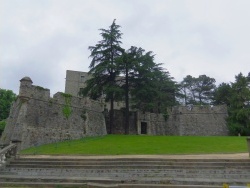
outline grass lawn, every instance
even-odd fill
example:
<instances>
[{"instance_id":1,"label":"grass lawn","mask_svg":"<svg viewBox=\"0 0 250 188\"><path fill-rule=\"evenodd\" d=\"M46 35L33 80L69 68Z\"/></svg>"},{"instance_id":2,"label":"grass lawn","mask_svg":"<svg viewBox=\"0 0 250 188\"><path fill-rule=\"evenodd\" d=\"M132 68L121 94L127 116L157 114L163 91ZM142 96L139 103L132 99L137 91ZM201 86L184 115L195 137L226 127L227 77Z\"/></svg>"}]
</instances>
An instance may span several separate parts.
<instances>
[{"instance_id":1,"label":"grass lawn","mask_svg":"<svg viewBox=\"0 0 250 188\"><path fill-rule=\"evenodd\" d=\"M144 154L198 154L221 153L236 153L247 152L247 148L246 137L216 136L158 136L136 135L108 135L101 137L91 137L85 138L78 140L67 141L58 143L49 144L31 148L21 151L21 154L56 154L71 155L75 154L90 155L120 155L133 154L137 155Z\"/></svg>"}]
</instances>

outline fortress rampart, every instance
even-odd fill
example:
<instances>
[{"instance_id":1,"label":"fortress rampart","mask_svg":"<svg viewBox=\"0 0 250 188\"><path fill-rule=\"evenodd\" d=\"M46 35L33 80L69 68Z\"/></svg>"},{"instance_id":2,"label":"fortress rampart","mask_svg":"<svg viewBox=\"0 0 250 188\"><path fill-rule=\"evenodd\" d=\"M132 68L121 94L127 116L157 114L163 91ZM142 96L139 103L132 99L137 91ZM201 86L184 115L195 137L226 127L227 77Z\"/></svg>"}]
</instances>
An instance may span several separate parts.
<instances>
[{"instance_id":1,"label":"fortress rampart","mask_svg":"<svg viewBox=\"0 0 250 188\"><path fill-rule=\"evenodd\" d=\"M79 139L85 137L106 135L109 128L109 115L108 111L104 111L104 106L100 102L91 100L88 98L75 97L68 94L58 92L51 99L50 94L50 90L32 84L32 80L28 77L24 77L20 82L20 89L18 98L12 105L9 117L7 120L7 124L1 138L1 143L6 145L12 142L18 143L19 150L34 146L72 139ZM171 135L216 136L228 135L228 130L226 122L227 112L227 106L179 106L173 107L165 114L158 114L146 112L145 113L138 111L130 112L130 117L129 134L167 135ZM125 122L124 110L115 110L113 134L124 134Z\"/></svg>"},{"instance_id":2,"label":"fortress rampart","mask_svg":"<svg viewBox=\"0 0 250 188\"><path fill-rule=\"evenodd\" d=\"M186 135L199 136L225 136L229 134L226 122L226 117L228 116L227 109L226 105L222 105L218 106L177 106L170 108L166 114L159 114L146 112L144 113L140 111L130 112L130 116L129 133L132 134L163 135L169 135L182 136ZM114 132L116 134L123 134L125 131L125 116L124 111L120 110L121 111L116 110L114 114L115 115L114 119L115 123ZM108 119L108 115L106 112L106 124L109 125Z\"/></svg>"},{"instance_id":3,"label":"fortress rampart","mask_svg":"<svg viewBox=\"0 0 250 188\"><path fill-rule=\"evenodd\" d=\"M103 108L101 104L95 101L90 100L86 98L80 98L61 93L57 93L50 99L50 90L37 86L32 85L32 80L28 77L24 77L21 81L19 95L16 101L12 105L10 114L7 120L7 124L2 136L1 141L4 144L8 144L11 142L19 143L19 149L24 149L33 146L61 141L71 139L78 139L84 137L93 136L106 135L106 127L104 117L102 112Z\"/></svg>"},{"instance_id":4,"label":"fortress rampart","mask_svg":"<svg viewBox=\"0 0 250 188\"><path fill-rule=\"evenodd\" d=\"M137 124L138 132L142 132L143 122L146 129L147 134L154 135L177 135L182 136L182 135L205 136L223 136L229 134L226 122L226 117L228 116L227 109L226 105L215 106L211 106L207 105L208 106L177 106L169 109L167 114L162 114L146 113L138 112L138 120Z\"/></svg>"}]
</instances>

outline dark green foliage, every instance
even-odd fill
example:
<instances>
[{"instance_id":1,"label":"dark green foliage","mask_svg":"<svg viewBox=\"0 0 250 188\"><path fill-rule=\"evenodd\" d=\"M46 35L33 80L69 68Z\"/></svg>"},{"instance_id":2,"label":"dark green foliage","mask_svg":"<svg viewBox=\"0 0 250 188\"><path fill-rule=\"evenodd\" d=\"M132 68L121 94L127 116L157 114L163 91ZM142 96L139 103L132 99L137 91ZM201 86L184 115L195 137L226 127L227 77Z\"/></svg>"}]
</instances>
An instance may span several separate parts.
<instances>
[{"instance_id":1,"label":"dark green foliage","mask_svg":"<svg viewBox=\"0 0 250 188\"><path fill-rule=\"evenodd\" d=\"M120 40L122 35L120 31L120 26L115 24L115 19L109 29L101 29L101 35L103 40L99 41L95 46L90 46L91 55L92 61L91 61L89 74L93 77L87 81L87 86L81 91L80 95L87 96L95 100L97 99L104 98L106 102L110 100L110 128L109 133L112 133L113 121L113 102L118 101L125 100L126 108L125 112L126 114L126 133L128 133L129 121L128 122L129 112L129 106L145 111L157 112L158 113L165 112L167 107L175 105L176 84L169 75L169 72L164 71L162 67L154 62L154 55L151 51L147 52L143 49L132 46L131 48L126 51L120 47L121 42ZM128 105L131 99L132 105Z\"/></svg>"},{"instance_id":2,"label":"dark green foliage","mask_svg":"<svg viewBox=\"0 0 250 188\"><path fill-rule=\"evenodd\" d=\"M195 90L198 100L199 104L208 104L213 102L213 96L215 88L216 88L215 83L215 79L213 78L211 78L205 75L200 75L196 80L196 86Z\"/></svg>"},{"instance_id":3,"label":"dark green foliage","mask_svg":"<svg viewBox=\"0 0 250 188\"><path fill-rule=\"evenodd\" d=\"M0 89L0 121L8 118L10 110L11 105L12 103L16 98L16 94L14 93L10 90Z\"/></svg>"},{"instance_id":4,"label":"dark green foliage","mask_svg":"<svg viewBox=\"0 0 250 188\"><path fill-rule=\"evenodd\" d=\"M151 111L159 113L166 110L167 106L173 106L175 102L175 84L172 79L169 75L169 73L164 71L160 64L155 63L154 59L154 55L152 51L147 52L143 49L132 46L132 47L123 54L123 58L121 66L120 65L122 72L125 76L125 81L122 88L124 88L125 93L127 93L126 98L128 98L128 94L130 95L133 107L140 110L145 111Z\"/></svg>"},{"instance_id":5,"label":"dark green foliage","mask_svg":"<svg viewBox=\"0 0 250 188\"><path fill-rule=\"evenodd\" d=\"M226 83L223 83L219 85L216 89L214 95L214 102L216 105L225 104L228 106L230 105L230 100L232 92L232 90L231 85Z\"/></svg>"},{"instance_id":6,"label":"dark green foliage","mask_svg":"<svg viewBox=\"0 0 250 188\"><path fill-rule=\"evenodd\" d=\"M231 134L235 135L239 134L244 135L250 135L250 88L249 90L250 81L249 77L242 76L242 72L235 77L235 82L231 84L231 89L229 101L229 106L228 113L229 111L228 124L229 128L231 132Z\"/></svg>"},{"instance_id":7,"label":"dark green foliage","mask_svg":"<svg viewBox=\"0 0 250 188\"><path fill-rule=\"evenodd\" d=\"M65 105L63 108L63 112L64 116L68 119L71 114L71 109L69 105Z\"/></svg>"},{"instance_id":8,"label":"dark green foliage","mask_svg":"<svg viewBox=\"0 0 250 188\"><path fill-rule=\"evenodd\" d=\"M49 106L52 106L53 104L53 100L51 98L49 101Z\"/></svg>"},{"instance_id":9,"label":"dark green foliage","mask_svg":"<svg viewBox=\"0 0 250 188\"><path fill-rule=\"evenodd\" d=\"M81 114L81 117L85 122L87 118L86 114L86 110L83 110Z\"/></svg>"},{"instance_id":10,"label":"dark green foliage","mask_svg":"<svg viewBox=\"0 0 250 188\"><path fill-rule=\"evenodd\" d=\"M71 98L73 96L71 94L61 93L62 96L66 98Z\"/></svg>"},{"instance_id":11,"label":"dark green foliage","mask_svg":"<svg viewBox=\"0 0 250 188\"><path fill-rule=\"evenodd\" d=\"M180 93L181 91L180 99L181 97L184 101L184 104L208 104L213 103L214 97L214 92L216 88L215 83L215 79L213 78L211 78L205 75L201 75L197 78L187 75L180 84Z\"/></svg>"},{"instance_id":12,"label":"dark green foliage","mask_svg":"<svg viewBox=\"0 0 250 188\"><path fill-rule=\"evenodd\" d=\"M7 119L9 115L10 109L12 102L16 100L16 94L14 93L10 90L0 89L0 136L4 130L6 123L5 119Z\"/></svg>"},{"instance_id":13,"label":"dark green foliage","mask_svg":"<svg viewBox=\"0 0 250 188\"><path fill-rule=\"evenodd\" d=\"M194 103L195 101L195 96L194 92L195 84L195 78L190 75L187 75L180 84L180 92L182 93L182 97L180 98L184 98L184 102L185 104Z\"/></svg>"},{"instance_id":14,"label":"dark green foliage","mask_svg":"<svg viewBox=\"0 0 250 188\"><path fill-rule=\"evenodd\" d=\"M4 120L0 121L0 136L4 130L6 123L6 122L7 121Z\"/></svg>"},{"instance_id":15,"label":"dark green foliage","mask_svg":"<svg viewBox=\"0 0 250 188\"><path fill-rule=\"evenodd\" d=\"M44 90L49 90L47 89L46 89L40 86L35 86L36 89L41 91Z\"/></svg>"},{"instance_id":16,"label":"dark green foliage","mask_svg":"<svg viewBox=\"0 0 250 188\"><path fill-rule=\"evenodd\" d=\"M104 97L106 101L110 101L110 128L109 132L112 133L113 121L113 112L114 102L116 97L120 96L121 91L119 86L116 82L116 79L119 74L119 70L117 64L118 59L122 54L124 50L120 47L121 41L120 41L122 34L120 31L120 26L116 24L114 20L109 29L100 29L101 31L102 40L98 42L95 46L90 46L89 49L91 53L90 57L93 58L89 67L90 69L89 74L92 74L93 77L87 81L87 87L82 91L81 95L88 96L93 99L96 99Z\"/></svg>"},{"instance_id":17,"label":"dark green foliage","mask_svg":"<svg viewBox=\"0 0 250 188\"><path fill-rule=\"evenodd\" d=\"M171 77L169 72L166 72L162 71L157 73L157 78L155 84L156 84L156 88L157 94L154 98L154 112L161 113L165 112L167 111L167 107L169 107L173 106L177 104L176 99L178 89L177 86L176 82L174 82L172 77Z\"/></svg>"},{"instance_id":18,"label":"dark green foliage","mask_svg":"<svg viewBox=\"0 0 250 188\"><path fill-rule=\"evenodd\" d=\"M168 112L166 111L163 115L166 122L168 120L169 116Z\"/></svg>"},{"instance_id":19,"label":"dark green foliage","mask_svg":"<svg viewBox=\"0 0 250 188\"><path fill-rule=\"evenodd\" d=\"M95 46L90 46L89 48L91 52L90 56L92 59L90 66L89 65L90 70L89 72L93 77L87 81L87 87L83 91L83 95L89 95L93 99L101 98L104 94L106 101L110 101L114 96L114 94L119 88L116 84L116 78L119 74L119 70L117 68L117 58L121 56L123 50L120 46L121 42L119 39L121 39L121 35L120 29L119 31L120 26L115 24L115 19L112 24L108 30L104 29L100 29L103 40L99 41Z\"/></svg>"},{"instance_id":20,"label":"dark green foliage","mask_svg":"<svg viewBox=\"0 0 250 188\"><path fill-rule=\"evenodd\" d=\"M65 104L62 110L63 111L63 115L68 119L72 112L70 105L71 101L71 99L72 95L64 93L62 93L60 94L64 97L65 101Z\"/></svg>"},{"instance_id":21,"label":"dark green foliage","mask_svg":"<svg viewBox=\"0 0 250 188\"><path fill-rule=\"evenodd\" d=\"M229 84L223 83L219 85L214 94L215 104L226 104L228 107L228 113L229 115L227 119L228 126L231 134L234 135L250 135L250 81L250 77L248 76L243 76L241 72L240 75L239 73L235 78L235 82L233 82Z\"/></svg>"}]
</instances>

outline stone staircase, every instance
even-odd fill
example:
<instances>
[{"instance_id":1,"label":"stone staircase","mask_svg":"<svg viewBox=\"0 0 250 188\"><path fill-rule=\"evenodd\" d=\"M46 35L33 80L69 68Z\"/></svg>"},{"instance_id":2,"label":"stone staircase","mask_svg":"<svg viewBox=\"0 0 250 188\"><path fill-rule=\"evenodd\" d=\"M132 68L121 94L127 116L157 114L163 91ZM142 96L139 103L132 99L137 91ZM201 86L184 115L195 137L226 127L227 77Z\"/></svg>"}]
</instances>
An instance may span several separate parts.
<instances>
[{"instance_id":1,"label":"stone staircase","mask_svg":"<svg viewBox=\"0 0 250 188\"><path fill-rule=\"evenodd\" d=\"M30 187L106 187L174 187L176 188L185 187L222 188L223 183L236 186L245 186L250 183L250 159L168 159L146 158L115 158L105 159L85 158L81 159L65 158L20 158L10 162L6 167L0 169L0 187L11 185L24 185Z\"/></svg>"}]
</instances>

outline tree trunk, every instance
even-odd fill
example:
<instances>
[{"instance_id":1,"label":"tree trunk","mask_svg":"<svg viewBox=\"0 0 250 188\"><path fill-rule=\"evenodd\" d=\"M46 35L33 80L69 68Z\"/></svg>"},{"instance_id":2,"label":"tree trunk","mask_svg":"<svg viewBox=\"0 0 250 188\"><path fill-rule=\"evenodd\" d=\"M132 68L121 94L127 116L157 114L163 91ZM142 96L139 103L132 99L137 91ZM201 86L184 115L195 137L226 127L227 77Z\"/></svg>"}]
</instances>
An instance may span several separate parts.
<instances>
[{"instance_id":1,"label":"tree trunk","mask_svg":"<svg viewBox=\"0 0 250 188\"><path fill-rule=\"evenodd\" d=\"M187 97L186 88L184 88L184 100L186 106L187 104Z\"/></svg>"},{"instance_id":2,"label":"tree trunk","mask_svg":"<svg viewBox=\"0 0 250 188\"><path fill-rule=\"evenodd\" d=\"M125 86L125 134L129 134L129 88L128 83L129 85L128 80L128 70L127 61L126 64L126 73L125 77L126 81Z\"/></svg>"},{"instance_id":3,"label":"tree trunk","mask_svg":"<svg viewBox=\"0 0 250 188\"><path fill-rule=\"evenodd\" d=\"M110 102L110 111L109 116L110 114L109 128L109 134L112 134L113 133L113 129L114 115L114 98L113 94L112 94Z\"/></svg>"}]
</instances>

